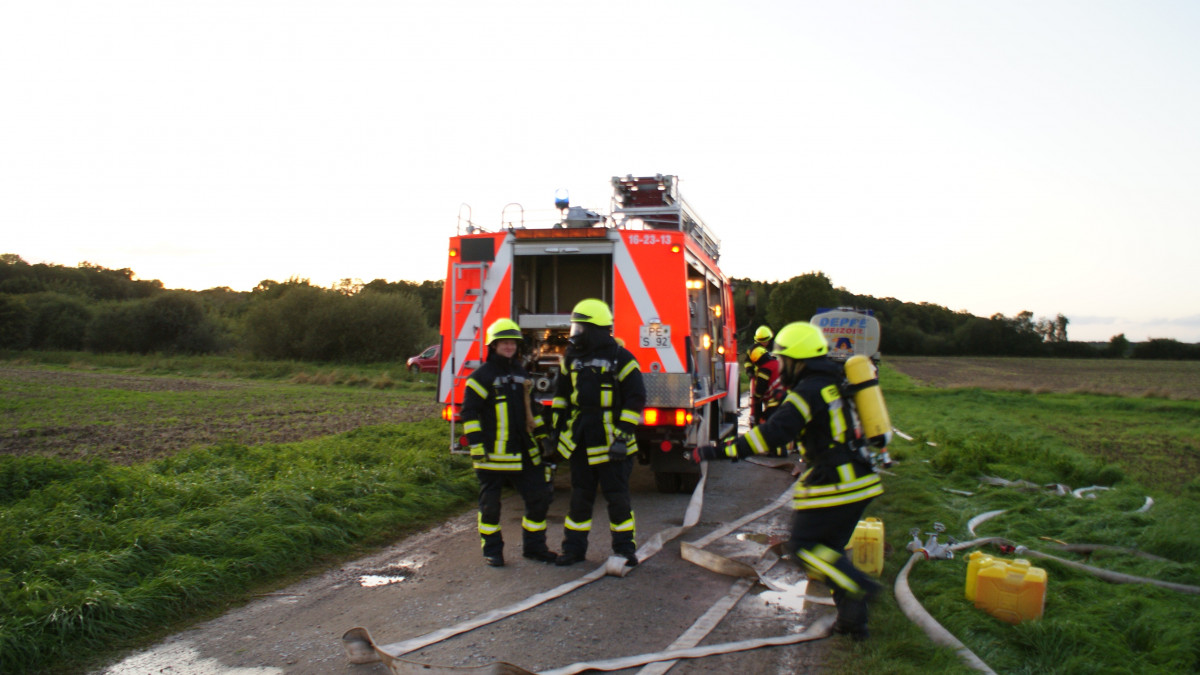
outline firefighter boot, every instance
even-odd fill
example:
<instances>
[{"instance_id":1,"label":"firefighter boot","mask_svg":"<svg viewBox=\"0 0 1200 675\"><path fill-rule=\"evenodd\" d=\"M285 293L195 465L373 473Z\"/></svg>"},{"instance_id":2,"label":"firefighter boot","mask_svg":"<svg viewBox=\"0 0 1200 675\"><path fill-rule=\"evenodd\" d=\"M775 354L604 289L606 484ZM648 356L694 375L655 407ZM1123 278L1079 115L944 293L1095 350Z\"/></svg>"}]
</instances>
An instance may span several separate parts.
<instances>
[{"instance_id":1,"label":"firefighter boot","mask_svg":"<svg viewBox=\"0 0 1200 675\"><path fill-rule=\"evenodd\" d=\"M556 566L569 566L586 560L586 554L588 546L588 538L589 532L567 528L565 532L562 547L562 552L555 560Z\"/></svg>"},{"instance_id":2,"label":"firefighter boot","mask_svg":"<svg viewBox=\"0 0 1200 675\"><path fill-rule=\"evenodd\" d=\"M523 531L522 554L525 558L544 563L555 563L558 556L548 548L544 529L540 530L533 530L525 529Z\"/></svg>"},{"instance_id":3,"label":"firefighter boot","mask_svg":"<svg viewBox=\"0 0 1200 675\"><path fill-rule=\"evenodd\" d=\"M837 611L837 618L832 628L833 633L847 636L855 642L866 640L869 636L867 625L868 612L866 599L861 598L855 599L843 590L839 588L834 591L834 600Z\"/></svg>"},{"instance_id":4,"label":"firefighter boot","mask_svg":"<svg viewBox=\"0 0 1200 675\"><path fill-rule=\"evenodd\" d=\"M835 604L838 610L838 617L832 629L834 633L848 635L853 641L861 641L870 637L867 629L868 611L868 602L882 589L881 585L856 568L846 556L841 556L833 566L854 582L855 588L847 589L835 586L834 593Z\"/></svg>"},{"instance_id":5,"label":"firefighter boot","mask_svg":"<svg viewBox=\"0 0 1200 675\"><path fill-rule=\"evenodd\" d=\"M482 547L485 565L494 567L504 567L503 546L503 541L499 532L482 534Z\"/></svg>"},{"instance_id":6,"label":"firefighter boot","mask_svg":"<svg viewBox=\"0 0 1200 675\"><path fill-rule=\"evenodd\" d=\"M613 553L625 559L627 567L634 567L640 563L636 555L636 547L632 537L627 534L619 539L617 535L623 534L614 532Z\"/></svg>"}]
</instances>

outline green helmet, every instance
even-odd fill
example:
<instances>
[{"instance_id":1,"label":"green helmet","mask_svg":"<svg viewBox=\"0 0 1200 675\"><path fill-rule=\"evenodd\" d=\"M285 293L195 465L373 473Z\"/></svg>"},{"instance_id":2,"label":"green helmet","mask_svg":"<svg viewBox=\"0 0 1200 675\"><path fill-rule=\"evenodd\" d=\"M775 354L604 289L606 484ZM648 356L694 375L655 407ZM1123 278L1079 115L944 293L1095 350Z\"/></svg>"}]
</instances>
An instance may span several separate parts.
<instances>
[{"instance_id":1,"label":"green helmet","mask_svg":"<svg viewBox=\"0 0 1200 675\"><path fill-rule=\"evenodd\" d=\"M768 344L774 336L770 328L766 325L762 325L757 328L754 334L754 341L763 344Z\"/></svg>"},{"instance_id":2,"label":"green helmet","mask_svg":"<svg viewBox=\"0 0 1200 675\"><path fill-rule=\"evenodd\" d=\"M773 353L799 360L812 358L828 354L828 344L822 331L810 323L801 321L788 324L775 336L775 347Z\"/></svg>"},{"instance_id":3,"label":"green helmet","mask_svg":"<svg viewBox=\"0 0 1200 675\"><path fill-rule=\"evenodd\" d=\"M572 312L571 323L587 323L602 327L610 327L613 323L612 313L607 304L598 299L591 298L583 300L576 304Z\"/></svg>"},{"instance_id":4,"label":"green helmet","mask_svg":"<svg viewBox=\"0 0 1200 675\"><path fill-rule=\"evenodd\" d=\"M486 344L490 345L497 340L504 339L522 340L522 336L520 328L518 324L509 318L501 318L492 323L487 329L486 334Z\"/></svg>"}]
</instances>

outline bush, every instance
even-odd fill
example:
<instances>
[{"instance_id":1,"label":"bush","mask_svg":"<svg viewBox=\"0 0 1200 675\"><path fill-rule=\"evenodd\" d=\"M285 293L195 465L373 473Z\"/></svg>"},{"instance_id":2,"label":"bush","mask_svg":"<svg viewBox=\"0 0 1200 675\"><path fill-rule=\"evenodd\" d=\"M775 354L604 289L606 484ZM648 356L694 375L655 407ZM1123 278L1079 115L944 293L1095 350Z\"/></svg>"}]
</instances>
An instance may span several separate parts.
<instances>
[{"instance_id":1,"label":"bush","mask_svg":"<svg viewBox=\"0 0 1200 675\"><path fill-rule=\"evenodd\" d=\"M1132 357L1138 359L1175 360L1191 360L1200 359L1200 345L1183 343L1173 339L1155 338L1143 343L1136 343L1132 349Z\"/></svg>"},{"instance_id":2,"label":"bush","mask_svg":"<svg viewBox=\"0 0 1200 675\"><path fill-rule=\"evenodd\" d=\"M36 349L74 350L83 350L87 327L93 316L93 310L85 301L77 297L50 292L27 296L26 300L33 314L31 342L30 346Z\"/></svg>"},{"instance_id":3,"label":"bush","mask_svg":"<svg viewBox=\"0 0 1200 675\"><path fill-rule=\"evenodd\" d=\"M134 302L114 302L100 305L87 327L85 333L85 347L90 351L104 353L111 352L144 353L148 351L144 337L145 333L141 325L141 313Z\"/></svg>"},{"instance_id":4,"label":"bush","mask_svg":"<svg viewBox=\"0 0 1200 675\"><path fill-rule=\"evenodd\" d=\"M201 301L193 294L185 292L167 292L142 300L120 302L102 306L88 325L85 337L85 346L95 352L164 353L215 353L221 346L220 332L212 321L205 315Z\"/></svg>"},{"instance_id":5,"label":"bush","mask_svg":"<svg viewBox=\"0 0 1200 675\"><path fill-rule=\"evenodd\" d=\"M0 294L0 348L15 349L26 349L30 343L33 318L31 311L23 299L8 295Z\"/></svg>"},{"instance_id":6,"label":"bush","mask_svg":"<svg viewBox=\"0 0 1200 675\"><path fill-rule=\"evenodd\" d=\"M246 343L252 354L261 358L321 361L368 362L401 359L415 353L433 340L433 331L427 326L420 300L410 293L381 293L368 291L349 296L305 284L292 284L282 293L260 299L247 313L245 327Z\"/></svg>"}]
</instances>

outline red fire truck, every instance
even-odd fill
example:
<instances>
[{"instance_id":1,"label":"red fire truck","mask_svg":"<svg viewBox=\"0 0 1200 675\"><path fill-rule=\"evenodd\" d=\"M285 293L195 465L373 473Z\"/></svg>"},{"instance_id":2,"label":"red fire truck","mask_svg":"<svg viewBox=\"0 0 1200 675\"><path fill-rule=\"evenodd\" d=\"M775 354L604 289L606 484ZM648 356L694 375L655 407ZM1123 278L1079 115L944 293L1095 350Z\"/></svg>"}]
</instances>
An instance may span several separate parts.
<instances>
[{"instance_id":1,"label":"red fire truck","mask_svg":"<svg viewBox=\"0 0 1200 675\"><path fill-rule=\"evenodd\" d=\"M653 469L659 492L690 490L699 471L690 460L691 449L729 436L736 431L739 394L739 370L730 282L718 268L719 241L680 195L677 176L661 175L613 177L611 205L607 214L572 206L564 195L556 198L555 219L541 226L525 222L524 212L492 231L484 231L468 220L449 241L449 257L441 317L441 356L437 390L445 419L451 422L451 450L463 453L457 426L466 378L483 362L485 328L498 318L509 317L520 325L524 338L523 353L534 384L533 398L548 406L566 347L571 310L579 300L602 298L613 310L614 334L638 358L647 391L647 406L638 432L639 460Z\"/></svg>"}]
</instances>

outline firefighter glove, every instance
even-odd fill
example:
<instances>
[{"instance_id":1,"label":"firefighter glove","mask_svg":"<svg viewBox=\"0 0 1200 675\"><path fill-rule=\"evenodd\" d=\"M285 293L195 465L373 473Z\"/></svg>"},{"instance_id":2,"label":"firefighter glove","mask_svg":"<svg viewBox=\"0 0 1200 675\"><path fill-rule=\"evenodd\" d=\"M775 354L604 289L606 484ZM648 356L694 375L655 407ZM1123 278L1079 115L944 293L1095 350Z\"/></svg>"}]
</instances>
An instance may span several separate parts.
<instances>
[{"instance_id":1,"label":"firefighter glove","mask_svg":"<svg viewBox=\"0 0 1200 675\"><path fill-rule=\"evenodd\" d=\"M693 450L693 460L698 464L703 461L716 460L730 460L736 462L739 458L733 441L732 440L721 446L707 445L699 446Z\"/></svg>"},{"instance_id":2,"label":"firefighter glove","mask_svg":"<svg viewBox=\"0 0 1200 675\"><path fill-rule=\"evenodd\" d=\"M615 435L615 439L609 449L609 455L611 460L621 460L626 458L630 452L628 446L633 440L632 435L627 432L618 431Z\"/></svg>"},{"instance_id":3,"label":"firefighter glove","mask_svg":"<svg viewBox=\"0 0 1200 675\"><path fill-rule=\"evenodd\" d=\"M698 464L704 461L723 459L725 458L720 449L712 445L704 445L694 448L693 453L693 460Z\"/></svg>"}]
</instances>

